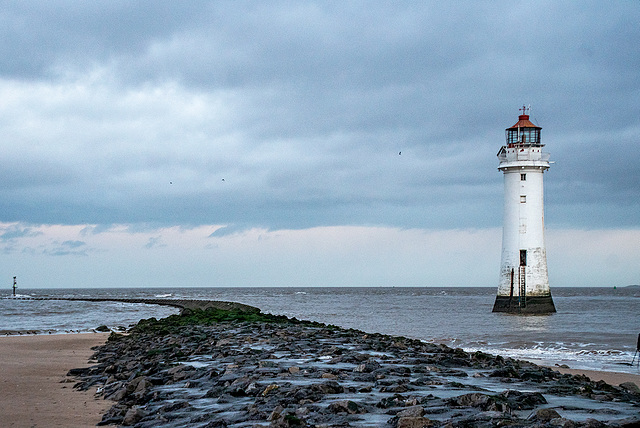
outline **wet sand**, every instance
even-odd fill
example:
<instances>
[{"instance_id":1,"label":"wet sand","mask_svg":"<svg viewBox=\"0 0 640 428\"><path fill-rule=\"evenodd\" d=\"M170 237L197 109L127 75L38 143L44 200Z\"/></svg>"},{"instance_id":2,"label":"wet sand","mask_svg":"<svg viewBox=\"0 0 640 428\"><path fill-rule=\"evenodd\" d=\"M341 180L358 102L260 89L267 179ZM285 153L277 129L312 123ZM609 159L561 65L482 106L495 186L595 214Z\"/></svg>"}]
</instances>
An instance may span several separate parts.
<instances>
[{"instance_id":1,"label":"wet sand","mask_svg":"<svg viewBox=\"0 0 640 428\"><path fill-rule=\"evenodd\" d=\"M95 399L93 390L83 392L73 389L74 382L65 376L70 369L90 366L89 360L93 354L92 347L103 344L108 337L108 333L88 333L86 334L70 334L0 337L0 414L2 418L1 425L5 427L94 427L101 419L103 414L113 403L101 398Z\"/></svg>"}]
</instances>

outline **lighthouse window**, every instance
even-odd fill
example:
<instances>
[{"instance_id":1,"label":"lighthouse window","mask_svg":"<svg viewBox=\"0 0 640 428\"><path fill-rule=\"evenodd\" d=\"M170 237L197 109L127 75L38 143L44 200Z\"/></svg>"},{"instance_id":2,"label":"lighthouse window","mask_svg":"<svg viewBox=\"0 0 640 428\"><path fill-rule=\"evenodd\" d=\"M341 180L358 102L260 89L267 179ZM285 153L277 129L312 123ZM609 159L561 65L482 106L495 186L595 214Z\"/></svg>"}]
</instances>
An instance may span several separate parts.
<instances>
[{"instance_id":1,"label":"lighthouse window","mask_svg":"<svg viewBox=\"0 0 640 428\"><path fill-rule=\"evenodd\" d=\"M526 203L526 195L521 195L520 198L520 202L522 203Z\"/></svg>"},{"instance_id":2,"label":"lighthouse window","mask_svg":"<svg viewBox=\"0 0 640 428\"><path fill-rule=\"evenodd\" d=\"M526 181L526 174L520 174L521 178L521 181Z\"/></svg>"},{"instance_id":3,"label":"lighthouse window","mask_svg":"<svg viewBox=\"0 0 640 428\"><path fill-rule=\"evenodd\" d=\"M526 266L527 264L527 250L520 250L520 266Z\"/></svg>"}]
</instances>

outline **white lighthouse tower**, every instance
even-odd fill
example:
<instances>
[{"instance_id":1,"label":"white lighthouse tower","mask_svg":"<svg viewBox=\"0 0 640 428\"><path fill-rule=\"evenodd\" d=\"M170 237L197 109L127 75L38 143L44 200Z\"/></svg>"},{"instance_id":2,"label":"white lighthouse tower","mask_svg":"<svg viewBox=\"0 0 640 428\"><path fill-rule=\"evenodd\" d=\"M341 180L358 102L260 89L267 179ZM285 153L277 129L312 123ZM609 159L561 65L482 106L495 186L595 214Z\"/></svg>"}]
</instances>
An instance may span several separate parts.
<instances>
[{"instance_id":1,"label":"white lighthouse tower","mask_svg":"<svg viewBox=\"0 0 640 428\"><path fill-rule=\"evenodd\" d=\"M502 248L500 277L496 300L492 312L529 313L551 313L556 311L551 295L548 278L544 233L543 174L550 167L549 154L542 151L543 145L540 138L541 128L530 122L527 108L523 106L517 123L506 130L506 144L498 151L499 169L504 174L504 208Z\"/></svg>"}]
</instances>

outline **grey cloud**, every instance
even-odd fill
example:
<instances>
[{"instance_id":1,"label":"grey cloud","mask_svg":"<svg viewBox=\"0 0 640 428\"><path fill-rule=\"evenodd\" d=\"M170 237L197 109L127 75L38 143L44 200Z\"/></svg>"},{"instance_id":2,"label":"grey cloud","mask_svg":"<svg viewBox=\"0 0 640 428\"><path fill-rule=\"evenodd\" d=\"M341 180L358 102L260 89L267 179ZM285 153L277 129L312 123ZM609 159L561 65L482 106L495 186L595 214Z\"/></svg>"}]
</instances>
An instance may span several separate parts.
<instances>
[{"instance_id":1,"label":"grey cloud","mask_svg":"<svg viewBox=\"0 0 640 428\"><path fill-rule=\"evenodd\" d=\"M42 254L52 256L88 256L91 250L84 241L71 240L60 242L54 242L50 245L48 245L40 250ZM33 252L35 249L27 249L25 250Z\"/></svg>"},{"instance_id":2,"label":"grey cloud","mask_svg":"<svg viewBox=\"0 0 640 428\"><path fill-rule=\"evenodd\" d=\"M162 242L162 238L163 237L159 236L157 237L153 237L149 238L147 243L145 244L144 248L149 249L155 248L166 247L166 246L167 245Z\"/></svg>"},{"instance_id":3,"label":"grey cloud","mask_svg":"<svg viewBox=\"0 0 640 428\"><path fill-rule=\"evenodd\" d=\"M42 235L42 232L35 230L30 227L25 227L21 225L11 225L4 229L0 235L0 241L6 242L15 240L20 238L31 237Z\"/></svg>"},{"instance_id":4,"label":"grey cloud","mask_svg":"<svg viewBox=\"0 0 640 428\"><path fill-rule=\"evenodd\" d=\"M66 240L68 241L63 241L61 244L62 247L73 248L78 248L86 245L86 243L82 241L74 240Z\"/></svg>"},{"instance_id":5,"label":"grey cloud","mask_svg":"<svg viewBox=\"0 0 640 428\"><path fill-rule=\"evenodd\" d=\"M579 5L546 2L538 5L505 3L379 3L275 2L157 2L151 7L122 2L69 3L65 6L15 1L0 13L7 42L0 49L0 77L27 85L50 85L61 100L17 103L5 120L7 156L0 160L0 220L40 223L97 224L94 234L114 223L138 224L145 228L169 224L227 224L214 237L249 227L292 228L342 224L382 224L403 227L489 227L501 224L501 179L495 155L522 102L533 105L532 118L543 127L543 138L556 163L546 177L549 224L600 227L637 224L639 185L636 105L640 89L637 74L640 48L627 42L638 38L639 8L590 2ZM581 215L585 206L617 215ZM30 126L15 125L26 115Z\"/></svg>"},{"instance_id":6,"label":"grey cloud","mask_svg":"<svg viewBox=\"0 0 640 428\"><path fill-rule=\"evenodd\" d=\"M236 234L248 229L249 227L245 225L232 224L218 228L214 232L209 235L209 238L218 238L231 235Z\"/></svg>"},{"instance_id":7,"label":"grey cloud","mask_svg":"<svg viewBox=\"0 0 640 428\"><path fill-rule=\"evenodd\" d=\"M76 250L71 250L64 248L59 248L57 249L50 250L46 250L42 253L44 254L52 256L88 256L87 252L83 250L78 251Z\"/></svg>"}]
</instances>

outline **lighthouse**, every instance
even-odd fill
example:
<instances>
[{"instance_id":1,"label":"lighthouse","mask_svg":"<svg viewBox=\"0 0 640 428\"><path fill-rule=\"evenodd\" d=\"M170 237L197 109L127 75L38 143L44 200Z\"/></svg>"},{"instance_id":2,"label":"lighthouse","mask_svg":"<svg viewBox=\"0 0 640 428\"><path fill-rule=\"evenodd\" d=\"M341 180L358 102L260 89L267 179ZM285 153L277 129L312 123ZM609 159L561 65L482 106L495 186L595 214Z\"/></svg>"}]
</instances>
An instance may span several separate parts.
<instances>
[{"instance_id":1,"label":"lighthouse","mask_svg":"<svg viewBox=\"0 0 640 428\"><path fill-rule=\"evenodd\" d=\"M499 161L499 170L503 172L504 180L504 207L501 263L499 284L493 312L502 312L528 314L552 313L556 311L551 295L548 278L544 231L543 174L550 167L549 154L543 151L544 146L541 142L541 128L535 125L529 120L528 109L523 106L517 123L506 130L506 145L502 146L497 154Z\"/></svg>"}]
</instances>

